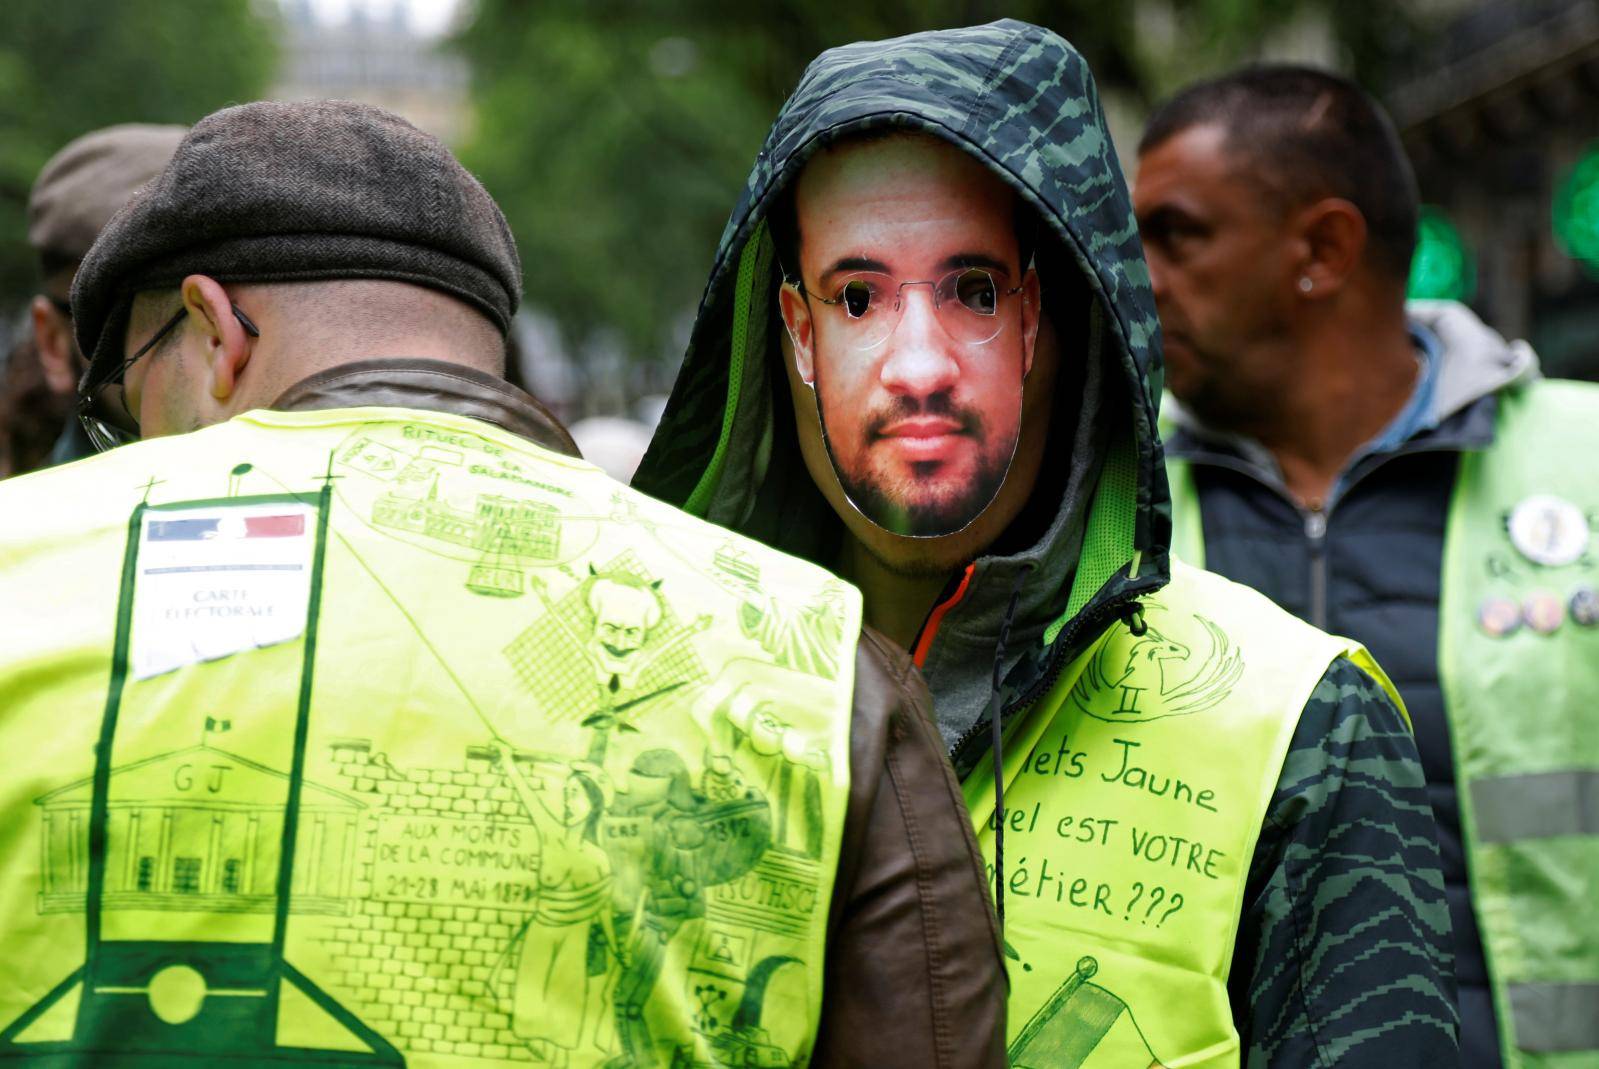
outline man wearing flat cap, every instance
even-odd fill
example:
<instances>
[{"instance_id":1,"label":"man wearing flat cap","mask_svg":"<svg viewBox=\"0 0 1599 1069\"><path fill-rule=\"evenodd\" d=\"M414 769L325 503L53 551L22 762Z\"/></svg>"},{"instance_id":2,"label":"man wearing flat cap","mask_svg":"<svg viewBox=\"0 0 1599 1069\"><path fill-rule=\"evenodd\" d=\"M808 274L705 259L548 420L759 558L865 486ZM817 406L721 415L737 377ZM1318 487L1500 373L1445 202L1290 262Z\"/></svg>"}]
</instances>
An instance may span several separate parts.
<instances>
[{"instance_id":1,"label":"man wearing flat cap","mask_svg":"<svg viewBox=\"0 0 1599 1069\"><path fill-rule=\"evenodd\" d=\"M28 203L28 241L39 261L40 289L29 305L32 332L6 362L7 386L0 386L0 428L0 476L25 472L48 463L58 464L90 455L93 450L72 411L75 388L86 366L74 339L69 294L77 268L105 224L139 186L153 178L166 166L187 128L173 125L121 124L92 131L67 144L47 162L34 183Z\"/></svg>"},{"instance_id":2,"label":"man wearing flat cap","mask_svg":"<svg viewBox=\"0 0 1599 1069\"><path fill-rule=\"evenodd\" d=\"M820 570L638 495L580 460L567 434L536 401L502 381L506 337L521 294L512 235L493 200L438 142L383 110L339 101L230 107L197 123L164 170L111 220L79 268L71 296L77 337L89 360L79 413L106 454L0 486L0 747L24 758L0 784L1 946L0 1055L95 1065L650 1066L858 1064L861 1037L835 1025L893 997L906 1038L890 1065L1002 1065L1004 982L976 850L913 669L861 626L860 595ZM670 767L672 791L657 798L639 771ZM818 623L792 634L752 618ZM777 725L770 745L752 743L752 724Z\"/></svg>"}]
</instances>

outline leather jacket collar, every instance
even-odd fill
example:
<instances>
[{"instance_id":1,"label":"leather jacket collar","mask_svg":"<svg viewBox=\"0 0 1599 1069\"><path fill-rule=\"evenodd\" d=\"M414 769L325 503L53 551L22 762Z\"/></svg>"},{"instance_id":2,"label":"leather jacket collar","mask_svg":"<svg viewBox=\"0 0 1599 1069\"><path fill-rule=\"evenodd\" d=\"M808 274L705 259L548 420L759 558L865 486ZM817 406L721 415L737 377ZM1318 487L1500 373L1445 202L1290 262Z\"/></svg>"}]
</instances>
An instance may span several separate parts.
<instances>
[{"instance_id":1,"label":"leather jacket collar","mask_svg":"<svg viewBox=\"0 0 1599 1069\"><path fill-rule=\"evenodd\" d=\"M582 454L565 428L538 400L502 379L463 365L428 359L384 358L356 362L318 372L288 388L270 407L284 411L381 406L445 412L483 420L544 447L577 458Z\"/></svg>"}]
</instances>

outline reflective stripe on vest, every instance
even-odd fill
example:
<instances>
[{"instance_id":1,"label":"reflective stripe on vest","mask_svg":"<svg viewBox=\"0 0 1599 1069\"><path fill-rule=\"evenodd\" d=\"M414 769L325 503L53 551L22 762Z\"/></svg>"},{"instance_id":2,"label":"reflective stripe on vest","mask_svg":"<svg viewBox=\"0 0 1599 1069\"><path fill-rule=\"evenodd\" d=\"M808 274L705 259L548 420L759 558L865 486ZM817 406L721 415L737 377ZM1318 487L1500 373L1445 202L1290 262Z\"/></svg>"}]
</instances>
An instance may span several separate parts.
<instances>
[{"instance_id":1,"label":"reflective stripe on vest","mask_svg":"<svg viewBox=\"0 0 1599 1069\"><path fill-rule=\"evenodd\" d=\"M151 441L0 486L0 743L12 760L0 792L5 982L0 988L0 1057L72 1062L204 1064L471 1067L498 1064L805 1064L818 1026L826 924L846 805L858 594L819 569L650 501L593 470L478 421L442 414L367 408L347 411L249 414L193 435Z\"/></svg>"},{"instance_id":2,"label":"reflective stripe on vest","mask_svg":"<svg viewBox=\"0 0 1599 1069\"><path fill-rule=\"evenodd\" d=\"M1578 623L1570 600L1581 591L1599 591L1599 550L1588 533L1588 550L1566 565L1540 565L1515 547L1507 527L1515 507L1536 495L1552 495L1572 504L1590 526L1599 526L1599 475L1592 461L1592 430L1599 421L1599 389L1589 384L1542 380L1500 395L1497 434L1490 450L1462 454L1446 530L1440 611L1439 673L1452 742L1471 892L1497 1012L1503 1060L1508 1069L1545 1069L1599 1065L1599 822L1599 628ZM1168 459L1174 514L1174 554L1188 561L1204 560L1200 509L1189 464ZM1551 635L1524 624L1528 599L1540 595L1544 606L1559 605ZM1493 603L1510 608L1510 632L1494 637L1478 618Z\"/></svg>"},{"instance_id":3,"label":"reflective stripe on vest","mask_svg":"<svg viewBox=\"0 0 1599 1069\"><path fill-rule=\"evenodd\" d=\"M1331 661L1347 654L1387 684L1362 649L1294 620L1252 590L1175 562L1170 585L1143 602L1147 632L1137 636L1118 623L1063 673L1055 687L1007 736L1005 833L1006 937L1011 989L1007 1043L1012 1065L1037 1069L1173 1066L1237 1067L1241 1054L1226 989L1249 863L1300 714ZM991 763L978 766L963 785L981 844L991 862L995 823Z\"/></svg>"},{"instance_id":4,"label":"reflective stripe on vest","mask_svg":"<svg viewBox=\"0 0 1599 1069\"><path fill-rule=\"evenodd\" d=\"M1507 525L1517 506L1540 494L1567 501L1587 525L1599 524L1599 473L1594 458L1599 389L1590 384L1541 381L1501 395L1495 442L1489 450L1462 455L1446 533L1440 618L1440 676L1450 723L1472 895L1498 1013L1505 1064L1526 1069L1599 1064L1599 700L1599 628L1579 624L1570 601L1580 591L1599 591L1599 546L1587 532L1586 549L1568 563L1536 563L1513 542ZM1552 635L1526 624L1495 638L1477 619L1490 599L1505 599L1531 618L1539 600L1554 608ZM1518 538L1543 538L1534 530Z\"/></svg>"}]
</instances>

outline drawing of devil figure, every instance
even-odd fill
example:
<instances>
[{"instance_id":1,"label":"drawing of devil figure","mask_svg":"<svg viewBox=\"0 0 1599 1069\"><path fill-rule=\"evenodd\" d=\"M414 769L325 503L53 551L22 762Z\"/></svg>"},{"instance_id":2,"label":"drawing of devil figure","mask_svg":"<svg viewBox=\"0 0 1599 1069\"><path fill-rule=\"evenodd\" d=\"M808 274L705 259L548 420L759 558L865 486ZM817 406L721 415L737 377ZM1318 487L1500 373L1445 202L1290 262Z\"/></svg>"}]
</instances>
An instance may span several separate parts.
<instances>
[{"instance_id":1,"label":"drawing of devil figure","mask_svg":"<svg viewBox=\"0 0 1599 1069\"><path fill-rule=\"evenodd\" d=\"M518 674L565 715L580 714L582 726L592 729L588 761L603 767L613 734L638 732L637 719L649 709L652 702L703 677L705 672L690 640L711 625L708 614L684 625L669 613L661 593L661 581L644 578L639 567L627 561L598 573L590 566L588 577L556 602L539 579L532 579L529 586L548 610L506 649Z\"/></svg>"}]
</instances>

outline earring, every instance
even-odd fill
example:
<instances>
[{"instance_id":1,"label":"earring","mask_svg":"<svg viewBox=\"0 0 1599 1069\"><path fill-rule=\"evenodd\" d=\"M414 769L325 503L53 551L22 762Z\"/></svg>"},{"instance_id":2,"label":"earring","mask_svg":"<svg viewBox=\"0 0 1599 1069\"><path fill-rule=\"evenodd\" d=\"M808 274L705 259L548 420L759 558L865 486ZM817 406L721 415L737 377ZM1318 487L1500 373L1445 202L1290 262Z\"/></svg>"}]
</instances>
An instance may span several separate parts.
<instances>
[{"instance_id":1,"label":"earring","mask_svg":"<svg viewBox=\"0 0 1599 1069\"><path fill-rule=\"evenodd\" d=\"M1314 284L1311 278L1307 276L1302 276L1298 282L1298 288L1303 293L1308 294L1312 291Z\"/></svg>"}]
</instances>

